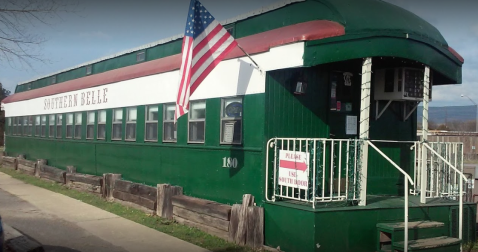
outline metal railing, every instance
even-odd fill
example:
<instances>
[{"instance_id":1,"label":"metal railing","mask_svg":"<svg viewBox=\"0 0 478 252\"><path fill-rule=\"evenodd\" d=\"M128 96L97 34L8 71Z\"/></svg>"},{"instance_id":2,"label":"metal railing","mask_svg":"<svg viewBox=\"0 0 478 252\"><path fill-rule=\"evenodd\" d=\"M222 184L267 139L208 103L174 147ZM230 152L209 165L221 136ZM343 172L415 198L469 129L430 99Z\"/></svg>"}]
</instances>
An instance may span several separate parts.
<instances>
[{"instance_id":1,"label":"metal railing","mask_svg":"<svg viewBox=\"0 0 478 252\"><path fill-rule=\"evenodd\" d=\"M374 149L383 157L389 162L399 171L404 175L404 244L405 244L404 248L404 252L408 252L408 220L409 216L408 211L408 207L409 203L408 198L409 194L408 183L409 181L412 186L414 186L414 182L408 173L406 172L401 168L394 162L385 154L371 142L367 140L367 144L371 146Z\"/></svg>"},{"instance_id":2,"label":"metal railing","mask_svg":"<svg viewBox=\"0 0 478 252\"><path fill-rule=\"evenodd\" d=\"M410 191L412 194L417 195L424 192L426 198L444 198L455 199L460 196L460 176L463 171L463 143L451 142L430 142L426 144L418 142L414 144L415 152L414 181L416 185L415 190ZM422 185L423 165L426 164L426 174L427 176L425 185ZM427 160L423 163L423 151L426 151Z\"/></svg>"},{"instance_id":3,"label":"metal railing","mask_svg":"<svg viewBox=\"0 0 478 252\"><path fill-rule=\"evenodd\" d=\"M311 203L314 208L317 202L347 201L358 200L360 164L358 161L363 141L350 139L330 139L290 138L274 138L269 140L267 144L266 165L266 199L274 202L277 198L288 199Z\"/></svg>"}]
</instances>

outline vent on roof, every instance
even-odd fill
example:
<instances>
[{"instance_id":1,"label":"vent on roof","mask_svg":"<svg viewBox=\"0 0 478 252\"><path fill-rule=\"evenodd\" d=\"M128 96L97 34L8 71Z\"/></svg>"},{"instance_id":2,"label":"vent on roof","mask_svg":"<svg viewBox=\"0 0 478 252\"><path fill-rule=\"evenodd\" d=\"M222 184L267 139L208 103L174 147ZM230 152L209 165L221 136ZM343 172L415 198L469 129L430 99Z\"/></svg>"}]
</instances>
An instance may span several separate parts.
<instances>
[{"instance_id":1,"label":"vent on roof","mask_svg":"<svg viewBox=\"0 0 478 252\"><path fill-rule=\"evenodd\" d=\"M92 74L92 65L87 65L86 68L86 75L88 75Z\"/></svg>"},{"instance_id":2,"label":"vent on roof","mask_svg":"<svg viewBox=\"0 0 478 252\"><path fill-rule=\"evenodd\" d=\"M57 79L55 74L54 76L51 77L51 84L56 84L57 83Z\"/></svg>"},{"instance_id":3,"label":"vent on roof","mask_svg":"<svg viewBox=\"0 0 478 252\"><path fill-rule=\"evenodd\" d=\"M145 51L142 51L138 52L136 56L136 60L137 62L141 62L145 61Z\"/></svg>"}]
</instances>

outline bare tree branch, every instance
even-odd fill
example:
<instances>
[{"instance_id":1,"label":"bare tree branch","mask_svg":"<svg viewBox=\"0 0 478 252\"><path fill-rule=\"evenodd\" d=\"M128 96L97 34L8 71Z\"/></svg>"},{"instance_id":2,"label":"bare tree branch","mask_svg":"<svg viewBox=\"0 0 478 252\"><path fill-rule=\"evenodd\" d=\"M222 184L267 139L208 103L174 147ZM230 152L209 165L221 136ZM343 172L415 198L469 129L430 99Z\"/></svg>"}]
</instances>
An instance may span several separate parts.
<instances>
[{"instance_id":1,"label":"bare tree branch","mask_svg":"<svg viewBox=\"0 0 478 252\"><path fill-rule=\"evenodd\" d=\"M34 28L40 25L51 25L54 20L61 18L59 14L63 13L74 12L74 7L78 4L77 0L0 0L0 64L8 63L11 67L15 67L16 65L32 67L32 63L36 61L43 62L49 62L40 54L40 47L46 40L42 35L34 32Z\"/></svg>"}]
</instances>

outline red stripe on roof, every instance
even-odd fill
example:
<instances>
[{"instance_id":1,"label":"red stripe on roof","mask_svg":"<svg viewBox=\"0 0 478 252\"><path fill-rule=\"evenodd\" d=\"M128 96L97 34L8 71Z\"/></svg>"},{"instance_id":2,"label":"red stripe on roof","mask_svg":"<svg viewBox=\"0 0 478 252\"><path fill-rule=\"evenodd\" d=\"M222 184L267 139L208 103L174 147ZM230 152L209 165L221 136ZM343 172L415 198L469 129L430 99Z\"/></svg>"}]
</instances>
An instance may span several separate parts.
<instances>
[{"instance_id":1,"label":"red stripe on roof","mask_svg":"<svg viewBox=\"0 0 478 252\"><path fill-rule=\"evenodd\" d=\"M448 47L448 50L462 63L464 63L464 58L457 52L452 48L450 47Z\"/></svg>"},{"instance_id":2,"label":"red stripe on roof","mask_svg":"<svg viewBox=\"0 0 478 252\"><path fill-rule=\"evenodd\" d=\"M14 94L4 99L1 103L10 103L63 93L73 91L99 86L132 79L176 70L180 68L181 60L181 54L170 56L138 64L80 78L37 89ZM239 39L236 41L250 54L260 53L268 51L272 47L278 46L301 41L314 40L344 35L345 31L343 26L335 22L323 20L316 20L283 27ZM244 56L244 54L240 49L234 48L225 59L235 58Z\"/></svg>"}]
</instances>

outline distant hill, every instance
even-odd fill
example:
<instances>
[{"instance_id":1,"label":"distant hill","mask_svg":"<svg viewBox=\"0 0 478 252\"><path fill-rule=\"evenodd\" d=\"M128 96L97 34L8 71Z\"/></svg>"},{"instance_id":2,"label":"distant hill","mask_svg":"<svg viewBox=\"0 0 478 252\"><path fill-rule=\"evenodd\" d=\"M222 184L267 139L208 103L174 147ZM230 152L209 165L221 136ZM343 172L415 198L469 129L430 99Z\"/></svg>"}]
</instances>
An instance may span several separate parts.
<instances>
[{"instance_id":1,"label":"distant hill","mask_svg":"<svg viewBox=\"0 0 478 252\"><path fill-rule=\"evenodd\" d=\"M465 121L476 120L477 110L477 106L471 105L473 106L458 106L436 107L429 107L429 121L436 122L434 123L442 124L446 122L457 121ZM419 106L417 109L418 122L421 122L422 118L423 107Z\"/></svg>"}]
</instances>

